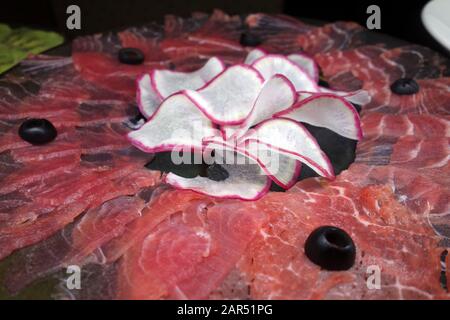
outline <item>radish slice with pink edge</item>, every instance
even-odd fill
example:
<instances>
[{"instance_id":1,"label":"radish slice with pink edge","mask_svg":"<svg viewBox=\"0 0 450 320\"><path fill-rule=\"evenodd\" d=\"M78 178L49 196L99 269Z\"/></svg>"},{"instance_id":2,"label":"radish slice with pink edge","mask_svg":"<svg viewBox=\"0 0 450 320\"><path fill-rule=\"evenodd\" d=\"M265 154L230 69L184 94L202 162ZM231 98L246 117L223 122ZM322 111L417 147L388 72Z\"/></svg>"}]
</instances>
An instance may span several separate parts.
<instances>
[{"instance_id":1,"label":"radish slice with pink edge","mask_svg":"<svg viewBox=\"0 0 450 320\"><path fill-rule=\"evenodd\" d=\"M225 133L225 137L228 138L233 135L240 136L244 134L249 128L266 119L271 118L273 114L291 107L295 103L297 95L293 85L284 75L276 74L266 82L262 88L254 104L250 113L243 123L239 126L223 126L221 130Z\"/></svg>"},{"instance_id":2,"label":"radish slice with pink edge","mask_svg":"<svg viewBox=\"0 0 450 320\"><path fill-rule=\"evenodd\" d=\"M320 87L320 92L334 94L344 98L348 101L362 106L370 102L371 98L368 92L364 90L359 90L351 92L349 92L334 90L326 88Z\"/></svg>"},{"instance_id":3,"label":"radish slice with pink edge","mask_svg":"<svg viewBox=\"0 0 450 320\"><path fill-rule=\"evenodd\" d=\"M257 48L255 49L251 50L247 55L245 59L244 64L246 64L250 65L257 60L262 57L268 54L264 50Z\"/></svg>"},{"instance_id":4,"label":"radish slice with pink edge","mask_svg":"<svg viewBox=\"0 0 450 320\"><path fill-rule=\"evenodd\" d=\"M296 64L285 57L280 55L269 54L260 58L253 62L252 66L259 71L266 80L270 78L276 74L281 74L287 77L294 85L297 91L301 90L315 92L319 90L318 86L315 80L313 79L303 70Z\"/></svg>"},{"instance_id":5,"label":"radish slice with pink edge","mask_svg":"<svg viewBox=\"0 0 450 320\"><path fill-rule=\"evenodd\" d=\"M217 150L225 150L234 151L252 159L258 163L263 171L277 184L285 189L288 189L296 183L301 170L301 163L295 159L294 159L265 146L252 141L246 142L238 146L232 142L223 140L218 137L203 140L207 148L211 148Z\"/></svg>"},{"instance_id":6,"label":"radish slice with pink edge","mask_svg":"<svg viewBox=\"0 0 450 320\"><path fill-rule=\"evenodd\" d=\"M223 158L220 152L216 152L215 157L216 161L227 171L229 176L225 180L219 181L212 180L206 177L185 178L169 173L165 178L165 182L177 188L187 189L211 196L222 198L234 198L244 200L256 200L260 198L268 192L270 187L271 181L264 173L256 162L249 158L234 152L223 150Z\"/></svg>"},{"instance_id":7,"label":"radish slice with pink edge","mask_svg":"<svg viewBox=\"0 0 450 320\"><path fill-rule=\"evenodd\" d=\"M314 60L310 57L303 54L291 54L286 57L298 66L310 76L314 81L318 82L319 78L319 73L318 68ZM246 64L251 64L260 58L264 56L268 55L268 53L261 49L257 48L250 51L247 56L244 62Z\"/></svg>"},{"instance_id":8,"label":"radish slice with pink edge","mask_svg":"<svg viewBox=\"0 0 450 320\"><path fill-rule=\"evenodd\" d=\"M181 92L168 97L159 107L150 120L139 129L128 134L128 137L133 145L146 152L156 152L172 150L174 147L187 146L202 149L202 138L218 134L213 124L190 98Z\"/></svg>"},{"instance_id":9,"label":"radish slice with pink edge","mask_svg":"<svg viewBox=\"0 0 450 320\"><path fill-rule=\"evenodd\" d=\"M301 68L317 83L319 80L319 71L317 66L315 62L311 57L301 54L291 54L287 56L288 59L293 62Z\"/></svg>"},{"instance_id":10,"label":"radish slice with pink edge","mask_svg":"<svg viewBox=\"0 0 450 320\"><path fill-rule=\"evenodd\" d=\"M235 65L227 69L201 88L196 91L190 90L186 90L186 94L191 98L214 123L222 125L233 125L242 123L249 114L258 95L262 87L264 81L259 72L250 66L242 65Z\"/></svg>"},{"instance_id":11,"label":"radish slice with pink edge","mask_svg":"<svg viewBox=\"0 0 450 320\"><path fill-rule=\"evenodd\" d=\"M248 141L255 141L285 155L293 158L307 165L320 175L332 179L335 177L333 168L328 158L322 150L313 136L300 124L292 120L279 118L267 120L261 123L253 129L248 131L248 133L240 139L239 144Z\"/></svg>"},{"instance_id":12,"label":"radish slice with pink edge","mask_svg":"<svg viewBox=\"0 0 450 320\"><path fill-rule=\"evenodd\" d=\"M145 74L137 78L136 82L137 92L136 96L137 102L139 109L143 116L147 118L151 117L156 110L159 105L162 102L163 98L159 96L153 85L150 74Z\"/></svg>"},{"instance_id":13,"label":"radish slice with pink edge","mask_svg":"<svg viewBox=\"0 0 450 320\"><path fill-rule=\"evenodd\" d=\"M243 147L247 154L257 160L257 161L263 169L275 183L285 189L289 189L296 183L301 171L301 162L291 157L276 151L272 148L268 148L266 145L257 143L252 141L245 142Z\"/></svg>"},{"instance_id":14,"label":"radish slice with pink edge","mask_svg":"<svg viewBox=\"0 0 450 320\"><path fill-rule=\"evenodd\" d=\"M203 86L209 81L220 73L225 69L224 63L219 59L215 57L211 57L202 68L192 72L180 72L169 70L153 70L150 74L146 74L137 79L137 101L143 115L147 117L150 117L162 101L165 98L176 92L186 89L197 89Z\"/></svg>"},{"instance_id":15,"label":"radish slice with pink edge","mask_svg":"<svg viewBox=\"0 0 450 320\"><path fill-rule=\"evenodd\" d=\"M288 109L277 113L274 117L281 117L303 122L316 126L324 127L344 137L356 140L362 139L362 132L359 114L353 106L343 98L338 96L326 93L318 93L300 101Z\"/></svg>"}]
</instances>

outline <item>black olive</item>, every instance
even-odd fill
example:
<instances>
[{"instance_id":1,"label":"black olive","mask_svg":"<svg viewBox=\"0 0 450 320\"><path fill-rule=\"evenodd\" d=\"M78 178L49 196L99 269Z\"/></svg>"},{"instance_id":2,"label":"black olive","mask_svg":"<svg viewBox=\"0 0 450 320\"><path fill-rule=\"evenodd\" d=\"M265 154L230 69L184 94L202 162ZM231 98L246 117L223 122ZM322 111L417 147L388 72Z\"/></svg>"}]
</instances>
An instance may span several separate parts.
<instances>
[{"instance_id":1,"label":"black olive","mask_svg":"<svg viewBox=\"0 0 450 320\"><path fill-rule=\"evenodd\" d=\"M142 64L144 61L145 57L141 50L140 50L136 48L123 48L119 50L118 57L119 61L124 64L137 65Z\"/></svg>"},{"instance_id":2,"label":"black olive","mask_svg":"<svg viewBox=\"0 0 450 320\"><path fill-rule=\"evenodd\" d=\"M390 88L392 92L397 94L400 95L409 95L417 93L419 90L419 85L414 79L408 78L400 78L391 84Z\"/></svg>"},{"instance_id":3,"label":"black olive","mask_svg":"<svg viewBox=\"0 0 450 320\"><path fill-rule=\"evenodd\" d=\"M356 251L355 244L349 235L343 230L339 228L331 226L323 226L316 229L310 234L305 243L305 253L310 260L324 269L329 270L346 270L352 267L355 261Z\"/></svg>"},{"instance_id":4,"label":"black olive","mask_svg":"<svg viewBox=\"0 0 450 320\"><path fill-rule=\"evenodd\" d=\"M52 141L56 138L57 134L57 130L56 129L51 122L45 119L28 119L22 123L20 127L18 132L20 137L24 140L30 143L35 145L39 145L48 143Z\"/></svg>"},{"instance_id":5,"label":"black olive","mask_svg":"<svg viewBox=\"0 0 450 320\"><path fill-rule=\"evenodd\" d=\"M256 47L262 43L262 41L260 37L249 31L246 31L242 33L240 37L240 44L244 46Z\"/></svg>"},{"instance_id":6,"label":"black olive","mask_svg":"<svg viewBox=\"0 0 450 320\"><path fill-rule=\"evenodd\" d=\"M217 181L222 181L228 178L229 177L229 173L223 167L218 164L213 164L207 167L207 177L212 180Z\"/></svg>"}]
</instances>

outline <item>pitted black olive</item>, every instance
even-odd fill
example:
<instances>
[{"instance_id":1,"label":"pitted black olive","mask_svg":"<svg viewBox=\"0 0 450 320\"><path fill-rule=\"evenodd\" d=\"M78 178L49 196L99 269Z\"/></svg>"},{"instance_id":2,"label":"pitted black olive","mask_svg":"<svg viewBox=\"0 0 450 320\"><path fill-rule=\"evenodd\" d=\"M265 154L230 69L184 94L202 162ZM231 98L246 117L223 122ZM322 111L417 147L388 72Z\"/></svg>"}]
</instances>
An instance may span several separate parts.
<instances>
[{"instance_id":1,"label":"pitted black olive","mask_svg":"<svg viewBox=\"0 0 450 320\"><path fill-rule=\"evenodd\" d=\"M229 176L229 174L226 169L224 169L221 165L217 164L213 164L207 167L207 177L212 180L217 181L221 181L226 180Z\"/></svg>"},{"instance_id":2,"label":"pitted black olive","mask_svg":"<svg viewBox=\"0 0 450 320\"><path fill-rule=\"evenodd\" d=\"M408 78L400 78L391 84L390 88L393 93L400 95L411 95L416 93L420 90L419 85L414 79Z\"/></svg>"},{"instance_id":3,"label":"pitted black olive","mask_svg":"<svg viewBox=\"0 0 450 320\"><path fill-rule=\"evenodd\" d=\"M118 58L121 63L125 64L134 65L138 65L143 63L145 58L145 57L141 50L140 50L136 48L123 48L119 50L118 54Z\"/></svg>"},{"instance_id":4,"label":"pitted black olive","mask_svg":"<svg viewBox=\"0 0 450 320\"><path fill-rule=\"evenodd\" d=\"M20 137L24 140L30 143L35 145L39 145L48 143L52 141L56 138L57 134L57 130L56 129L51 122L45 119L28 119L22 123L20 127L18 132Z\"/></svg>"},{"instance_id":5,"label":"pitted black olive","mask_svg":"<svg viewBox=\"0 0 450 320\"><path fill-rule=\"evenodd\" d=\"M240 44L243 46L255 47L261 44L262 43L262 39L260 37L249 31L246 31L242 33L240 37Z\"/></svg>"},{"instance_id":6,"label":"pitted black olive","mask_svg":"<svg viewBox=\"0 0 450 320\"><path fill-rule=\"evenodd\" d=\"M349 235L343 230L339 228L331 226L323 226L316 229L310 234L305 243L305 253L310 260L324 269L337 271L340 270L346 270L350 268L354 265L356 253L355 244Z\"/></svg>"}]
</instances>

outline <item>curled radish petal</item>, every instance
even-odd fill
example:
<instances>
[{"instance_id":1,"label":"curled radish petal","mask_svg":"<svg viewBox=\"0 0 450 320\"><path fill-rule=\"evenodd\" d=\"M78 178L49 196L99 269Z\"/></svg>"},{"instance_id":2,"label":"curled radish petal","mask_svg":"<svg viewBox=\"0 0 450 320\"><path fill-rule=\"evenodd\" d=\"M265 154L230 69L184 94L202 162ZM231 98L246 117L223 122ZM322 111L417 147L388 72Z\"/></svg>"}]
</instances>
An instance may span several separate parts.
<instances>
[{"instance_id":1,"label":"curled radish petal","mask_svg":"<svg viewBox=\"0 0 450 320\"><path fill-rule=\"evenodd\" d=\"M246 64L250 65L255 61L260 58L268 54L263 50L258 48L251 50L248 54L244 62L244 64Z\"/></svg>"},{"instance_id":2,"label":"curled radish petal","mask_svg":"<svg viewBox=\"0 0 450 320\"><path fill-rule=\"evenodd\" d=\"M311 57L301 54L292 54L287 56L288 59L293 62L301 68L317 83L319 79L319 73L318 68L315 62Z\"/></svg>"},{"instance_id":3,"label":"curled radish petal","mask_svg":"<svg viewBox=\"0 0 450 320\"><path fill-rule=\"evenodd\" d=\"M258 162L261 167L269 176L274 182L285 189L288 189L296 183L301 170L301 162L289 156L278 152L271 148L269 148L265 145L250 141L246 141L245 146L242 146L247 154Z\"/></svg>"},{"instance_id":4,"label":"curled radish petal","mask_svg":"<svg viewBox=\"0 0 450 320\"><path fill-rule=\"evenodd\" d=\"M147 118L151 117L158 107L163 100L154 87L150 74L144 74L137 79L136 83L137 91L137 95L136 97L138 106L143 116Z\"/></svg>"},{"instance_id":5,"label":"curled radish petal","mask_svg":"<svg viewBox=\"0 0 450 320\"><path fill-rule=\"evenodd\" d=\"M276 74L266 82L262 88L257 98L249 115L240 126L225 126L221 129L224 131L227 138L234 134L238 137L242 135L251 127L262 121L272 117L273 114L286 109L293 105L296 100L297 95L295 89L290 81L284 75Z\"/></svg>"},{"instance_id":6,"label":"curled radish petal","mask_svg":"<svg viewBox=\"0 0 450 320\"><path fill-rule=\"evenodd\" d=\"M293 83L296 90L299 91L301 90L315 92L319 90L318 86L315 80L311 78L308 74L295 63L291 61L285 57L280 55L269 54L262 57L253 62L252 66L259 71L266 80L270 79L273 75L277 74L281 74L285 76Z\"/></svg>"},{"instance_id":7,"label":"curled radish petal","mask_svg":"<svg viewBox=\"0 0 450 320\"><path fill-rule=\"evenodd\" d=\"M251 159L241 154L229 151L223 150L223 152L216 152L215 157L216 161L221 167L227 171L228 176L225 180L219 181L212 180L206 177L185 178L169 173L165 178L165 182L177 188L188 189L204 194L221 198L235 198L245 200L254 200L258 199L268 192L271 180L263 173L259 165Z\"/></svg>"},{"instance_id":8,"label":"curled radish petal","mask_svg":"<svg viewBox=\"0 0 450 320\"><path fill-rule=\"evenodd\" d=\"M216 57L212 57L208 61L201 69L187 73L168 70L154 70L149 74L145 74L137 79L137 102L141 112L147 118L151 117L164 98L165 98L178 91L185 89L197 89L201 87L225 69L223 62Z\"/></svg>"},{"instance_id":9,"label":"curled radish petal","mask_svg":"<svg viewBox=\"0 0 450 320\"><path fill-rule=\"evenodd\" d=\"M333 90L326 88L320 87L320 92L329 93L337 95L344 98L348 101L352 103L357 104L362 106L370 102L371 98L368 92L364 90L359 90L351 92L349 92Z\"/></svg>"},{"instance_id":10,"label":"curled radish petal","mask_svg":"<svg viewBox=\"0 0 450 320\"><path fill-rule=\"evenodd\" d=\"M250 141L245 142L239 145L236 144L236 141L227 141L223 140L218 137L213 137L209 139L205 139L205 149L224 150L233 151L250 158L258 163L263 171L277 184L285 189L288 189L296 183L301 170L301 163L297 160L278 152L271 148L269 148L265 145Z\"/></svg>"},{"instance_id":11,"label":"curled radish petal","mask_svg":"<svg viewBox=\"0 0 450 320\"><path fill-rule=\"evenodd\" d=\"M176 92L186 89L190 89L195 90L205 85L209 81L222 72L225 68L224 63L216 57L211 57L202 68L192 72L180 72L169 70L155 70L153 73L153 79L156 89L162 97L167 97Z\"/></svg>"},{"instance_id":12,"label":"curled radish petal","mask_svg":"<svg viewBox=\"0 0 450 320\"><path fill-rule=\"evenodd\" d=\"M202 149L202 138L212 136L217 132L213 124L189 97L182 93L178 93L169 97L162 103L149 121L138 130L129 133L128 136L132 144L138 148L146 152L156 152L172 150L177 147L187 146L194 148Z\"/></svg>"},{"instance_id":13,"label":"curled radish petal","mask_svg":"<svg viewBox=\"0 0 450 320\"><path fill-rule=\"evenodd\" d=\"M190 90L186 90L186 94L194 101L213 122L223 125L233 125L242 123L249 114L260 91L264 80L259 73L252 67L244 65L236 65L227 69L200 89L196 91Z\"/></svg>"},{"instance_id":14,"label":"curled radish petal","mask_svg":"<svg viewBox=\"0 0 450 320\"><path fill-rule=\"evenodd\" d=\"M334 172L331 164L327 156L323 153L314 137L300 124L289 119L280 119L269 119L260 124L241 138L241 142L252 141L265 145L265 146L308 165L311 168L320 175L330 179L334 178Z\"/></svg>"},{"instance_id":15,"label":"curled radish petal","mask_svg":"<svg viewBox=\"0 0 450 320\"><path fill-rule=\"evenodd\" d=\"M313 125L329 129L347 138L358 140L362 138L362 130L358 113L352 105L343 98L335 95L324 93L320 93L311 96L305 99L301 100L290 108L280 112L274 116L281 117L303 122Z\"/></svg>"}]
</instances>

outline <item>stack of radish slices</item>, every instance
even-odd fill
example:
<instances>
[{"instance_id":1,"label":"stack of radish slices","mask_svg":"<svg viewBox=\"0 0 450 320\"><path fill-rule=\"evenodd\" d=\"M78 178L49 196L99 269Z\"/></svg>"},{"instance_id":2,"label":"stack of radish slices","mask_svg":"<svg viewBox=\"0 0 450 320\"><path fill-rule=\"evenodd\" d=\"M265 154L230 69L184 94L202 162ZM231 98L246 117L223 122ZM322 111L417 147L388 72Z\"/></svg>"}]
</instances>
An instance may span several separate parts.
<instances>
[{"instance_id":1,"label":"stack of radish slices","mask_svg":"<svg viewBox=\"0 0 450 320\"><path fill-rule=\"evenodd\" d=\"M272 181L288 190L297 180L303 162L320 175L329 179L334 179L333 168L314 138L300 122L329 129L347 138L358 140L362 137L359 115L351 103L364 104L370 99L365 91L339 92L318 86L318 70L312 58L298 54L286 56L271 54L255 49L249 53L244 63L227 67L216 57L211 58L202 68L193 72L185 73L166 70L155 70L138 78L137 98L140 109L147 121L141 128L128 134L133 145L146 152L172 151L173 159L179 161L181 154L195 152L201 154L201 161L221 166L227 173L223 179L213 179L206 177L184 178L169 172L165 178L166 182L177 188L188 189L216 197L256 200L268 192Z\"/></svg>"}]
</instances>

